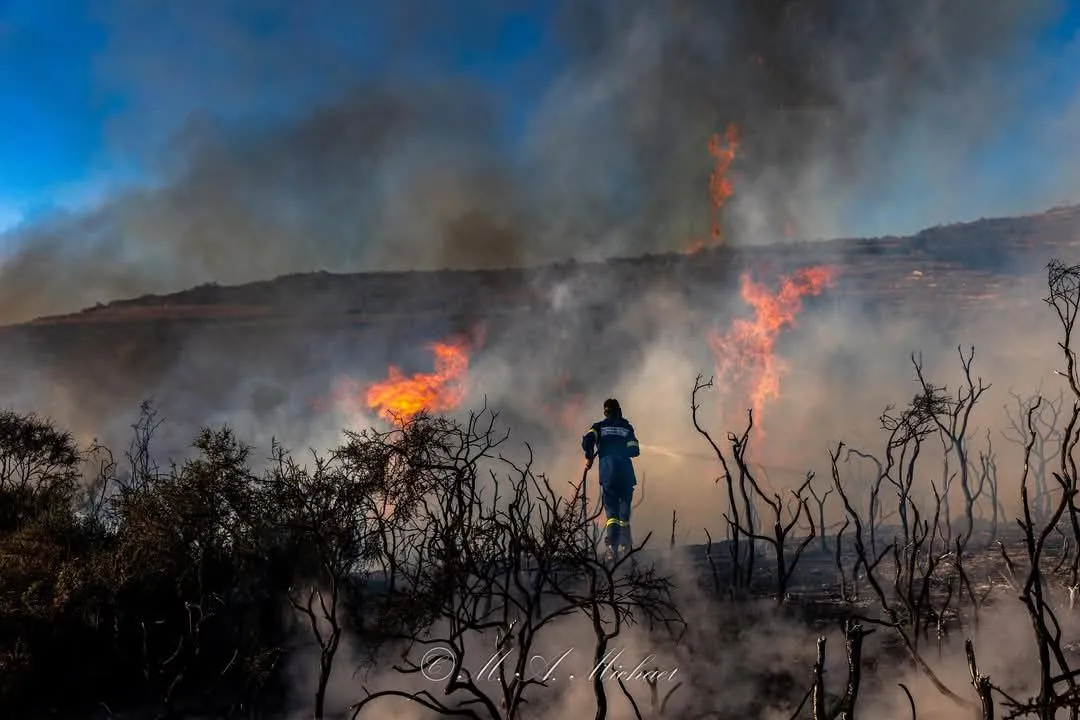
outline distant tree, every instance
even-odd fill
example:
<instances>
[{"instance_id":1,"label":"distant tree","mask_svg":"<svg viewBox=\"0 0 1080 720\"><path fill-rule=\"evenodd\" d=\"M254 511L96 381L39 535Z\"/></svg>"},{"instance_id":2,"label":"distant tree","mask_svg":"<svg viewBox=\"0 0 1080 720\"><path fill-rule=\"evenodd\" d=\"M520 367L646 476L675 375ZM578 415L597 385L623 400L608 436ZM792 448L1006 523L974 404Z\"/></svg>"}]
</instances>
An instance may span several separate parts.
<instances>
[{"instance_id":1,"label":"distant tree","mask_svg":"<svg viewBox=\"0 0 1080 720\"><path fill-rule=\"evenodd\" d=\"M93 552L93 540L84 533L73 508L78 489L82 456L71 434L57 429L51 422L36 415L4 411L0 413L0 708L17 706L47 689L46 679L54 672L68 649L55 642L58 635L63 638L66 629L78 623L79 604L94 594L93 582L86 581L88 558Z\"/></svg>"},{"instance_id":2,"label":"distant tree","mask_svg":"<svg viewBox=\"0 0 1080 720\"><path fill-rule=\"evenodd\" d=\"M50 514L62 518L70 514L79 484L81 453L71 434L57 429L50 421L33 414L21 415L11 411L1 411L0 416L0 534L20 529L29 523L47 521Z\"/></svg>"}]
</instances>

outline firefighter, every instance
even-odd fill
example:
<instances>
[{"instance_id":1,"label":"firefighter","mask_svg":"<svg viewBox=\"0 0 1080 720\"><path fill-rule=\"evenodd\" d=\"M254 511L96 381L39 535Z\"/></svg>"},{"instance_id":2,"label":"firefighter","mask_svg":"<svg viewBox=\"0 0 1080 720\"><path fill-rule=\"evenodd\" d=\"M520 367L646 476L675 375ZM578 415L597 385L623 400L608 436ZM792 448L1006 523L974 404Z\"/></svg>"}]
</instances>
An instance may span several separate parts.
<instances>
[{"instance_id":1,"label":"firefighter","mask_svg":"<svg viewBox=\"0 0 1080 720\"><path fill-rule=\"evenodd\" d=\"M591 468L597 455L600 461L599 471L602 500L606 517L605 544L612 559L618 558L621 547L629 550L632 545L630 517L633 496L636 480L632 459L640 455L639 443L632 425L623 416L618 399L608 398L603 405L604 419L593 424L582 438L582 446L586 460L586 471Z\"/></svg>"}]
</instances>

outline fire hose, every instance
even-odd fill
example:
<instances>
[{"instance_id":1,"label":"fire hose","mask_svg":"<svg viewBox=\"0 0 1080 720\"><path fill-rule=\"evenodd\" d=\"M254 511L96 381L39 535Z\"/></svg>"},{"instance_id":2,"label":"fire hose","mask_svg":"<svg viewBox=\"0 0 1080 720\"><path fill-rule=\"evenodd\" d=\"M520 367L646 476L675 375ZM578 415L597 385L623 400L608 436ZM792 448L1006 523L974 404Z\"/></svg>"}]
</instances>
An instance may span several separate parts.
<instances>
[{"instance_id":1,"label":"fire hose","mask_svg":"<svg viewBox=\"0 0 1080 720\"><path fill-rule=\"evenodd\" d=\"M583 471L581 483L582 504L583 518L587 520L590 516L588 512L587 491L587 477L592 465L587 465ZM598 513L600 509L600 500L598 497L598 502L594 512Z\"/></svg>"},{"instance_id":2,"label":"fire hose","mask_svg":"<svg viewBox=\"0 0 1080 720\"><path fill-rule=\"evenodd\" d=\"M586 541L595 543L599 539L590 532L592 525L590 521L593 516L598 516L602 510L601 498L598 498L596 507L591 516L589 512L587 496L587 479L591 464L587 464L583 470L581 482L581 500L583 529L586 534Z\"/></svg>"},{"instance_id":3,"label":"fire hose","mask_svg":"<svg viewBox=\"0 0 1080 720\"><path fill-rule=\"evenodd\" d=\"M582 509L583 515L583 522L587 522L589 517L588 513L587 496L587 479L588 473L591 468L591 462L584 467L581 483Z\"/></svg>"}]
</instances>

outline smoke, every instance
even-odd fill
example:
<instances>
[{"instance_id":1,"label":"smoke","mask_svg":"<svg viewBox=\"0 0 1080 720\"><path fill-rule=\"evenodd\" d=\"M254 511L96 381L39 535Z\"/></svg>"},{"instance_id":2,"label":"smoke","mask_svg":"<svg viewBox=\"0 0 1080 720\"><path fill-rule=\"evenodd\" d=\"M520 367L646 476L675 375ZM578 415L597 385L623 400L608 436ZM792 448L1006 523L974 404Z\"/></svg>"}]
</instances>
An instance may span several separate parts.
<instances>
[{"instance_id":1,"label":"smoke","mask_svg":"<svg viewBox=\"0 0 1080 720\"><path fill-rule=\"evenodd\" d=\"M102 91L127 97L108 129L108 147L135 179L84 210L56 211L6 234L11 249L0 263L0 321L14 322L147 293L167 293L203 283L237 284L296 272L511 267L678 250L709 231L707 136L733 121L743 138L730 173L736 192L724 209L725 239L743 248L779 239L906 231L964 217L1025 211L1076 198L1080 177L1061 150L1079 137L1080 96L1052 109L1027 102L1046 70L1030 49L1063 3L912 0L906 3L705 0L505 3L354 3L148 3L113 0L99 10L111 33L95 67ZM655 532L650 547L666 544L671 531L680 545L723 534L720 468L689 419L692 379L714 365L705 334L748 312L735 293L737 270L680 268L653 282L649 265L580 265L569 271L544 270L519 280L530 313L509 314L471 358L469 408L488 402L532 449L557 490L582 477L578 439L606 397L617 396L643 443L634 535ZM466 295L448 299L430 277L404 275L395 292L431 305L382 325L318 328L321 312L368 309L381 303L374 282L346 299L327 294L293 324L183 328L165 323L104 333L90 323L57 327L72 339L5 344L0 376L6 404L46 412L81 435L124 448L139 399L153 394L168 421L160 452L180 454L195 424L227 422L263 451L274 437L292 448L334 446L344 424L378 420L312 410L339 372L364 383L381 379L390 363L417 372L431 369L422 342L463 329L433 315L457 302L464 315L500 315L480 276ZM1001 437L1010 390L1056 392L1057 336L1038 281L998 289L996 297L947 319L952 302L910 276L964 264L1027 273L1049 258L980 258L985 234L1038 235L1030 227L965 229L952 259L927 250L898 270L886 256L878 273L822 246L813 260L839 266L839 284L779 338L777 351L791 365L776 399L758 419L766 434L750 453L767 489L783 493L812 470L828 488L827 450L840 440L880 453L879 413L916 394L909 354L923 351L927 377L954 390L961 377L956 345L976 345L975 371L993 385L974 420L973 437L994 439L1006 512L1017 500L1018 450ZM703 668L695 657L675 658L697 686L733 688L723 707L742 708L762 686L742 681L781 665L809 676L814 634L776 618L756 616L736 638L701 632L718 625L715 608L692 608L691 625L705 640L730 649L729 662ZM1004 678L1029 665L1014 610L995 610L976 639L991 675ZM1018 189L1005 164L986 163L1010 127L1043 128L1041 183ZM745 408L718 389L704 395L700 420L721 446L745 423ZM865 691L875 717L909 716L891 681ZM905 679L920 701L920 717L956 717L918 677ZM353 676L335 678L334 702L343 705L357 690ZM299 292L269 285L268 305L298 303ZM310 683L311 658L295 658L298 693ZM783 271L754 261L754 277L773 286ZM572 627L551 638L551 653L582 635ZM866 308L864 301L878 292L896 297L895 306ZM1080 238L1075 218L1046 232ZM954 657L950 683L963 687L963 659ZM583 697L568 696L560 716L574 716ZM651 639L629 635L633 653L648 652ZM840 667L839 640L830 639L830 666Z\"/></svg>"},{"instance_id":2,"label":"smoke","mask_svg":"<svg viewBox=\"0 0 1080 720\"><path fill-rule=\"evenodd\" d=\"M438 3L314 5L304 11L288 3L136 3L114 0L98 10L111 32L95 66L101 92L125 98L108 127L108 150L137 179L90 209L48 216L8 235L15 251L0 267L1 319L14 321L144 293L173 291L203 282L238 283L296 271L505 266L680 248L707 231L707 137L733 121L744 138L731 172L736 190L725 221L728 238L743 245L792 235L818 238L869 228L896 231L900 216L908 228L1015 205L1011 183L980 187L977 199L952 191L980 168L984 152L1030 107L1025 98L1047 70L1030 49L1060 9L1054 0L1024 3L852 2L610 2L498 5L476 2L448 10ZM1075 187L1047 184L1047 197L1027 197L1028 205L1057 201ZM1061 140L1074 128L1065 109L1055 115Z\"/></svg>"},{"instance_id":3,"label":"smoke","mask_svg":"<svg viewBox=\"0 0 1080 720\"><path fill-rule=\"evenodd\" d=\"M670 573L686 629L674 644L664 630L643 624L625 625L608 643L604 657L613 659L606 671L602 668L610 718L624 720L637 717L614 678L619 672L644 717L652 708L652 694L636 669L657 670L657 701L666 701L665 714L676 717L709 710L718 717L790 718L811 684L817 637L826 637L825 674L826 707L833 708L844 693L849 671L843 633L831 623L806 624L771 602L718 603L701 593L701 576L692 572L686 558L661 552L649 555L663 573ZM526 648L510 643L498 651L496 633L467 632L461 639L464 655L463 665L482 690L498 698L498 670L500 663L509 673L520 656L526 656L526 676L535 679L548 676L548 685L527 687L528 717L547 718L590 716L596 709L590 680L598 665L592 628L587 618L574 612L541 625ZM907 658L890 628L866 625L857 708L868 715L889 720L903 720L912 716L899 682L912 692L919 717L947 720L969 717L971 712L943 695ZM964 630L977 651L980 672L1000 680L1003 689L1014 697L1029 697L1037 686L1034 634L1021 604L1007 600L984 605L978 623ZM433 661L449 648L434 639L445 634L439 622L425 643L409 649L410 661L432 660L425 673L404 674L392 668L404 647L391 644L373 664L352 676L352 700L361 695L356 685L373 692L391 689L408 693L430 692L438 698L449 665ZM962 643L922 641L921 655L937 678L964 699L973 698ZM386 697L366 707L358 717L428 718L417 704ZM299 688L313 685L311 666L296 677ZM1065 615L1065 634L1076 631L1076 618ZM349 698L347 685L339 679L334 690ZM805 558L806 565L829 563L829 558ZM559 598L550 598L551 607L559 607Z\"/></svg>"}]
</instances>

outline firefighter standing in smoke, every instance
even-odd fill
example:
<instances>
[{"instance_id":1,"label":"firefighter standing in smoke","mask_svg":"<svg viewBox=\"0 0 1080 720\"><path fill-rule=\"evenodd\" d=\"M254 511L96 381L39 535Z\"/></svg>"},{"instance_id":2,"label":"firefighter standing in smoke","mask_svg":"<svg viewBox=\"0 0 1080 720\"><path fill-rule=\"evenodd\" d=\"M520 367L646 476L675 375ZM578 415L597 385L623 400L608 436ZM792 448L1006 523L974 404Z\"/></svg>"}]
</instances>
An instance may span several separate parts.
<instances>
[{"instance_id":1,"label":"firefighter standing in smoke","mask_svg":"<svg viewBox=\"0 0 1080 720\"><path fill-rule=\"evenodd\" d=\"M640 448L633 427L622 415L621 407L616 399L610 398L604 402L603 409L604 419L593 424L582 438L582 446L586 459L586 470L591 468L596 457L600 459L599 474L603 505L607 518L606 522L605 543L613 557L618 557L620 547L630 549L632 541L630 525L630 515L636 479L632 458L640 456Z\"/></svg>"}]
</instances>

